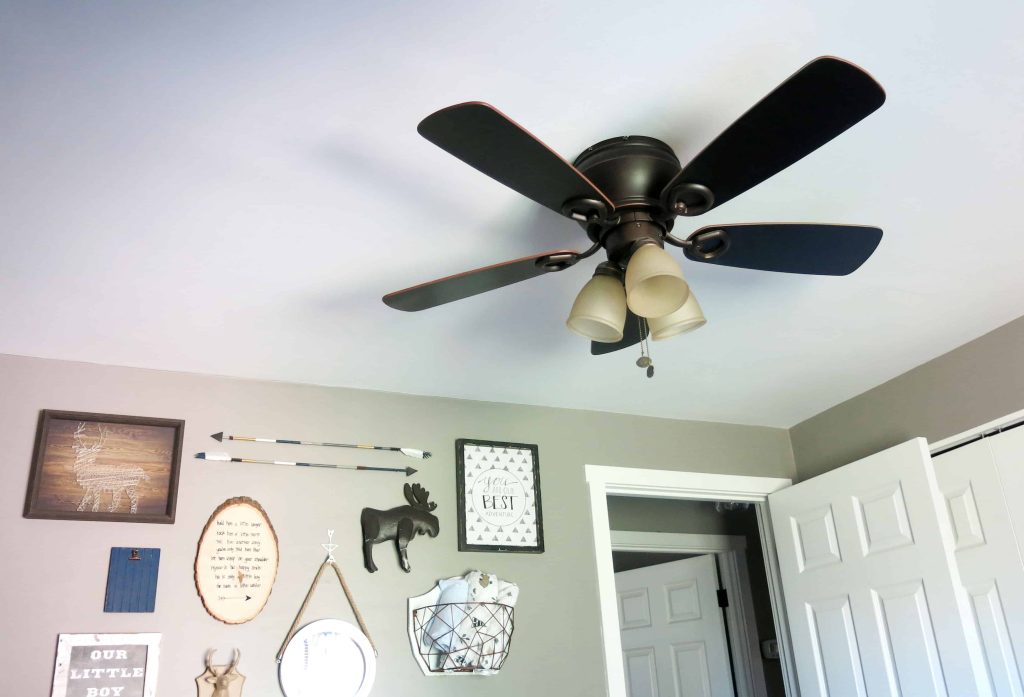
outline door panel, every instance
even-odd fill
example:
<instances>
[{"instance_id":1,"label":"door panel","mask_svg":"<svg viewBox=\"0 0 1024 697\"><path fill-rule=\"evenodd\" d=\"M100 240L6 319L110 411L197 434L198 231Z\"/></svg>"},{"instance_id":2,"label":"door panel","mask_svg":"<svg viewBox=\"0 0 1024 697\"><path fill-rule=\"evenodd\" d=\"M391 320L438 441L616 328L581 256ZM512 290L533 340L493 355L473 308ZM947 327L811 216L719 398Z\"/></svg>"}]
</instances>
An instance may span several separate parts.
<instances>
[{"instance_id":1,"label":"door panel","mask_svg":"<svg viewBox=\"0 0 1024 697\"><path fill-rule=\"evenodd\" d=\"M650 602L647 588L640 588L625 592L619 592L617 596L618 601L620 629L633 629L651 627L651 621Z\"/></svg>"},{"instance_id":2,"label":"door panel","mask_svg":"<svg viewBox=\"0 0 1024 697\"><path fill-rule=\"evenodd\" d=\"M953 532L955 554L966 593L970 600L971 617L979 632L985 658L986 675L996 697L1024 697L1020 666L1024 660L1024 569L1012 520L1014 510L1007 503L1007 494L1014 500L1021 494L1004 485L1004 472L1012 479L1023 458L1018 455L1017 447L1024 453L1024 439L1017 436L1017 430L987 438L935 457L933 462Z\"/></svg>"},{"instance_id":3,"label":"door panel","mask_svg":"<svg viewBox=\"0 0 1024 697\"><path fill-rule=\"evenodd\" d=\"M624 651L624 663L628 690L630 697L659 697L657 676L656 658L653 646Z\"/></svg>"},{"instance_id":4,"label":"door panel","mask_svg":"<svg viewBox=\"0 0 1024 697\"><path fill-rule=\"evenodd\" d=\"M709 664L704 642L687 642L672 645L674 694L680 697L712 697L711 678L709 674Z\"/></svg>"},{"instance_id":5,"label":"door panel","mask_svg":"<svg viewBox=\"0 0 1024 697\"><path fill-rule=\"evenodd\" d=\"M875 613L880 631L886 672L891 693L906 695L946 695L945 683L922 579L915 580L872 591Z\"/></svg>"},{"instance_id":6,"label":"door panel","mask_svg":"<svg viewBox=\"0 0 1024 697\"><path fill-rule=\"evenodd\" d=\"M995 694L1001 697L1020 697L1024 694L1018 661L1014 654L1014 644L1011 638L1007 619L995 579L978 586L968 586L966 589L971 598L974 618L977 623L985 651L987 667Z\"/></svg>"},{"instance_id":7,"label":"door panel","mask_svg":"<svg viewBox=\"0 0 1024 697\"><path fill-rule=\"evenodd\" d=\"M1019 503L1024 495L1024 425L980 442L987 444L995 461L995 465L1001 492L1005 492L1005 502L1016 504L1007 506L1012 526L1014 530L1019 552L1024 544L1024 510ZM960 451L953 451L950 455Z\"/></svg>"},{"instance_id":8,"label":"door panel","mask_svg":"<svg viewBox=\"0 0 1024 697\"><path fill-rule=\"evenodd\" d=\"M656 695L662 697L734 697L732 678L723 615L717 601L718 577L714 555L702 555L697 557L616 573L616 583L624 661L629 697Z\"/></svg>"},{"instance_id":9,"label":"door panel","mask_svg":"<svg viewBox=\"0 0 1024 697\"><path fill-rule=\"evenodd\" d=\"M769 495L769 508L776 536L782 585L790 620L794 658L803 697L845 695L893 697L989 695L990 691L977 685L983 661L976 633L965 630L971 616L966 599L956 591L960 583L952 551L952 533L923 438L915 440Z\"/></svg>"},{"instance_id":10,"label":"door panel","mask_svg":"<svg viewBox=\"0 0 1024 697\"><path fill-rule=\"evenodd\" d=\"M807 604L808 622L813 628L812 640L817 675L825 677L824 681L819 680L818 688L821 693L836 697L862 697L866 695L860 664L860 659L848 596L837 597ZM835 686L830 691L827 686Z\"/></svg>"}]
</instances>

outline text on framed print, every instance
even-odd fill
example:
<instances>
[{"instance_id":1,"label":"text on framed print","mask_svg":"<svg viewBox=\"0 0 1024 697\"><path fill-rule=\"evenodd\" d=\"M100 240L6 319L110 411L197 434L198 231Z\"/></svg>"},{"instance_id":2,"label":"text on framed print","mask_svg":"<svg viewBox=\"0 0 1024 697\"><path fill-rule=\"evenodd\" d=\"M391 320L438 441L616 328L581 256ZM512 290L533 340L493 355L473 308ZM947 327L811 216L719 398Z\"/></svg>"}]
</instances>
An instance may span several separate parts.
<instances>
[{"instance_id":1,"label":"text on framed print","mask_svg":"<svg viewBox=\"0 0 1024 697\"><path fill-rule=\"evenodd\" d=\"M456 444L456 468L458 503L459 551L544 552L538 449L536 445L467 439L457 439Z\"/></svg>"}]
</instances>

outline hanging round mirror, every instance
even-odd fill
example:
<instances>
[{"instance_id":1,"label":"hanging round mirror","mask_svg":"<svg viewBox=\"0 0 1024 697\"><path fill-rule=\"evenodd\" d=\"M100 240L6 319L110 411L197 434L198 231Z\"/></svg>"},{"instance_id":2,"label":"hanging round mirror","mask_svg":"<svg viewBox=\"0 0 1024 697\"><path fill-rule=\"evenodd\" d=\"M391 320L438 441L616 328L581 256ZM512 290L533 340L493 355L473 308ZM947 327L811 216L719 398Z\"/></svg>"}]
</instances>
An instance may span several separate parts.
<instances>
[{"instance_id":1,"label":"hanging round mirror","mask_svg":"<svg viewBox=\"0 0 1024 697\"><path fill-rule=\"evenodd\" d=\"M370 642L358 627L338 619L321 619L305 625L290 639L281 658L279 676L282 689L286 697L366 697L372 688L376 671L376 657Z\"/></svg>"}]
</instances>

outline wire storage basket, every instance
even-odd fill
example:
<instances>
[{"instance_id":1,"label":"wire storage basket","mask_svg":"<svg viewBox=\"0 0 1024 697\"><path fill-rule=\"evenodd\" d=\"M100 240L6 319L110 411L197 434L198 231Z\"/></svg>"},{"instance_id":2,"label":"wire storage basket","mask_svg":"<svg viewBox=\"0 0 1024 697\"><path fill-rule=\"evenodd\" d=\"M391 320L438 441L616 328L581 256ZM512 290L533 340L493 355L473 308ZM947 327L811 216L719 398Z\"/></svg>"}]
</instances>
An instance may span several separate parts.
<instances>
[{"instance_id":1,"label":"wire storage basket","mask_svg":"<svg viewBox=\"0 0 1024 697\"><path fill-rule=\"evenodd\" d=\"M435 604L412 609L412 630L419 653L428 670L433 673L479 673L490 674L499 671L510 649L514 625L514 607L494 602L462 602Z\"/></svg>"}]
</instances>

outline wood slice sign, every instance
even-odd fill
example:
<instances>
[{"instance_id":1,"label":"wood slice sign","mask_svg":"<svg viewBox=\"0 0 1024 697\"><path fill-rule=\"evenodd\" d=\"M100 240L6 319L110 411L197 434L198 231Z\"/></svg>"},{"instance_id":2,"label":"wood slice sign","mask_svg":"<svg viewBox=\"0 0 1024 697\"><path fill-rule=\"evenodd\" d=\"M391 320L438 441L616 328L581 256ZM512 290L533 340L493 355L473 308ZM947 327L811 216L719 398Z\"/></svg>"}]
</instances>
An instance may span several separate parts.
<instances>
[{"instance_id":1,"label":"wood slice sign","mask_svg":"<svg viewBox=\"0 0 1024 697\"><path fill-rule=\"evenodd\" d=\"M267 514L257 501L246 497L236 497L225 501L213 512L200 537L195 563L195 583L204 606L211 616L227 624L241 624L254 619L262 610L269 598L277 574L279 555L277 536Z\"/></svg>"}]
</instances>

